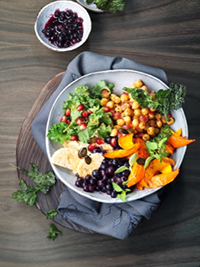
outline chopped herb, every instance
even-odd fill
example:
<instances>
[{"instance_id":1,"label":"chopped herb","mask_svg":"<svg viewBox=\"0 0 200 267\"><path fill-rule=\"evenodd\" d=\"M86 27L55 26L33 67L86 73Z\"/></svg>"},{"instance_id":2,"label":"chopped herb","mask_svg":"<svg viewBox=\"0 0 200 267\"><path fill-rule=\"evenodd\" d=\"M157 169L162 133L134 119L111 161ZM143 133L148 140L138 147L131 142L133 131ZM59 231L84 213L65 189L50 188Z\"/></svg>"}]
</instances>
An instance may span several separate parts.
<instances>
[{"instance_id":1,"label":"chopped herb","mask_svg":"<svg viewBox=\"0 0 200 267\"><path fill-rule=\"evenodd\" d=\"M53 219L58 213L57 208L51 210L48 210L46 213L47 220L48 219Z\"/></svg>"},{"instance_id":2,"label":"chopped herb","mask_svg":"<svg viewBox=\"0 0 200 267\"><path fill-rule=\"evenodd\" d=\"M114 13L118 11L124 11L125 5L125 1L123 0L86 0L87 4L92 4L92 3L96 4L97 8L98 8L105 11L109 11Z\"/></svg>"},{"instance_id":3,"label":"chopped herb","mask_svg":"<svg viewBox=\"0 0 200 267\"><path fill-rule=\"evenodd\" d=\"M113 189L118 193L117 196L117 198L120 198L124 203L126 200L126 193L131 191L131 190L127 188L123 190L119 185L114 182L112 182Z\"/></svg>"},{"instance_id":4,"label":"chopped herb","mask_svg":"<svg viewBox=\"0 0 200 267\"><path fill-rule=\"evenodd\" d=\"M57 228L52 224L48 225L50 226L50 230L47 236L47 238L54 240L55 240L58 235L61 235L61 231L57 230Z\"/></svg>"},{"instance_id":5,"label":"chopped herb","mask_svg":"<svg viewBox=\"0 0 200 267\"><path fill-rule=\"evenodd\" d=\"M27 186L24 180L20 179L19 185L21 189L17 191L12 194L12 198L17 200L19 202L23 201L29 205L32 206L36 203L37 198L37 194L35 194L39 191L45 194L50 190L51 186L55 184L56 181L55 176L52 171L48 171L43 174L38 171L38 167L34 164L32 163L30 164L31 168L31 171L28 171L23 168L17 167L21 171L26 173L26 175L32 179L35 185L33 186Z\"/></svg>"},{"instance_id":6,"label":"chopped herb","mask_svg":"<svg viewBox=\"0 0 200 267\"><path fill-rule=\"evenodd\" d=\"M158 142L152 141L147 141L146 144L147 150L149 151L150 155L146 160L144 164L144 167L145 169L154 158L161 160L159 161L162 162L162 158L167 156L169 154L164 151L165 150L167 138L164 138Z\"/></svg>"}]
</instances>

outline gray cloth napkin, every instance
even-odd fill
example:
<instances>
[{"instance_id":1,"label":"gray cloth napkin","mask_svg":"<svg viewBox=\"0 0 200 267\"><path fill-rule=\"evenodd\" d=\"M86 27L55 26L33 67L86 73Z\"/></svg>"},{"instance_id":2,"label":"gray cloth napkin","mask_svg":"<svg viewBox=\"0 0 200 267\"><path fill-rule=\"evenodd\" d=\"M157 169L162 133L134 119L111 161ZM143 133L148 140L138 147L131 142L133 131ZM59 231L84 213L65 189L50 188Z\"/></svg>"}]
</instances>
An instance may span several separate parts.
<instances>
[{"instance_id":1,"label":"gray cloth napkin","mask_svg":"<svg viewBox=\"0 0 200 267\"><path fill-rule=\"evenodd\" d=\"M95 232L111 236L120 239L125 239L137 226L142 219L143 218L150 219L151 216L159 206L161 202L160 195L161 197L162 189L153 194L142 199L126 203L112 204L102 203L94 201L80 195L66 187L60 197L60 202L58 207L58 211L64 218L89 229ZM91 52L83 52L73 59L71 63L69 64L60 84L53 94L41 109L31 126L32 134L34 138L46 156L45 139L45 133L48 116L53 103L60 92L70 83L80 77L88 73L106 70L123 69L129 69L144 72L152 75L158 78L167 84L168 82L166 75L164 71L160 69L138 63L122 57L110 57L101 55Z\"/></svg>"}]
</instances>

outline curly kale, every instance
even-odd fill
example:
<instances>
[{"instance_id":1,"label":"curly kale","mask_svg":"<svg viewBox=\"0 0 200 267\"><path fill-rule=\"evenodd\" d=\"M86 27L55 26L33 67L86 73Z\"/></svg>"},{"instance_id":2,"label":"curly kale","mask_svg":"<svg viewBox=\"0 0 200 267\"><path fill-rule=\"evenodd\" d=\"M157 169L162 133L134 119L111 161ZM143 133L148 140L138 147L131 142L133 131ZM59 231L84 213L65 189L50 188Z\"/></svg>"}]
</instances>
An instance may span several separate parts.
<instances>
[{"instance_id":1,"label":"curly kale","mask_svg":"<svg viewBox=\"0 0 200 267\"><path fill-rule=\"evenodd\" d=\"M92 3L96 4L97 8L98 8L105 11L109 11L114 13L118 11L124 11L125 7L125 3L124 0L86 0L87 4L92 4Z\"/></svg>"},{"instance_id":2,"label":"curly kale","mask_svg":"<svg viewBox=\"0 0 200 267\"><path fill-rule=\"evenodd\" d=\"M186 87L180 84L175 84L171 83L169 87L169 89L163 90L165 89L160 89L156 92L155 97L155 99L151 99L153 98L145 91L139 88L124 88L122 89L131 94L132 98L136 100L139 104L141 106L144 108L151 108L155 109L163 115L168 122L169 120L168 115L171 109L177 110L177 109L181 108L185 98L186 94Z\"/></svg>"}]
</instances>

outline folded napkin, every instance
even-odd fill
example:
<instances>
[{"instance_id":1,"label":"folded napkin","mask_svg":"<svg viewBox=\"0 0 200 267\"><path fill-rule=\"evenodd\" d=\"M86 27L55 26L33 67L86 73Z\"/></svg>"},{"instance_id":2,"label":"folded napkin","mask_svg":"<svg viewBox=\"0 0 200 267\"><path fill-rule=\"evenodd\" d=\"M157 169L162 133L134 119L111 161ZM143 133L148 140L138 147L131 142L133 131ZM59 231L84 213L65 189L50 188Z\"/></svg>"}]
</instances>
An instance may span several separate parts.
<instances>
[{"instance_id":1,"label":"folded napkin","mask_svg":"<svg viewBox=\"0 0 200 267\"><path fill-rule=\"evenodd\" d=\"M113 204L101 203L87 198L78 194L72 190L66 187L60 197L60 202L58 207L58 211L64 218L93 231L99 233L112 236L119 239L125 239L137 226L143 218L150 219L151 216L160 205L161 201L162 189L142 199L126 203ZM152 75L158 78L164 82L168 83L166 75L164 71L160 69L138 63L122 57L110 57L101 55L91 52L84 52L80 54L69 64L60 84L53 94L41 109L31 126L32 134L34 138L46 156L45 139L45 131L49 112L56 98L63 89L70 83L80 77L88 73L106 70L123 69L129 69L144 72Z\"/></svg>"}]
</instances>

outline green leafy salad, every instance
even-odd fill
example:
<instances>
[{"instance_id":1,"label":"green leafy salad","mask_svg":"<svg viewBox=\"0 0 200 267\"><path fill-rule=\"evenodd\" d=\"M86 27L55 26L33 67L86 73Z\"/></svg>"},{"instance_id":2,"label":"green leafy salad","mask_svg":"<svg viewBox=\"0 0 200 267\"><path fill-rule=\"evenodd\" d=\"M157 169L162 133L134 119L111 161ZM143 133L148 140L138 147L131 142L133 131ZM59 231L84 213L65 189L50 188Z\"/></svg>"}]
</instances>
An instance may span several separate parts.
<instances>
[{"instance_id":1,"label":"green leafy salad","mask_svg":"<svg viewBox=\"0 0 200 267\"><path fill-rule=\"evenodd\" d=\"M100 100L102 97L102 90L106 89L107 91L111 92L115 84L108 84L104 81L100 81L94 86L90 89L86 86L81 86L76 88L74 93L69 94L69 99L63 102L63 115L70 115L70 119L65 120L67 121L62 120L57 124L53 125L48 132L47 137L54 141L58 142L62 144L66 140L77 140L72 138L75 137L80 141L84 143L88 143L91 137L97 135L101 138L104 139L109 136L113 126L113 123L110 112L104 112L104 108L100 104ZM70 111L70 114L66 114L66 111ZM84 107L85 112L84 113L82 107Z\"/></svg>"}]
</instances>

